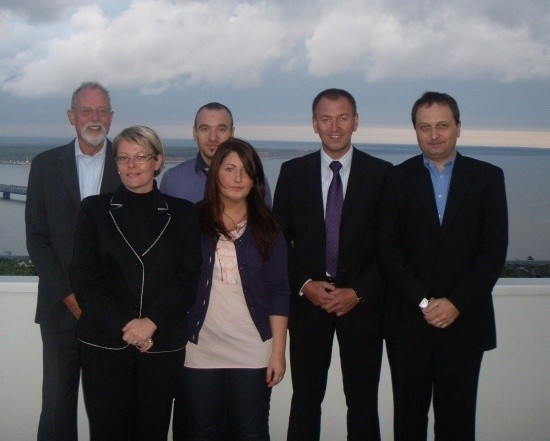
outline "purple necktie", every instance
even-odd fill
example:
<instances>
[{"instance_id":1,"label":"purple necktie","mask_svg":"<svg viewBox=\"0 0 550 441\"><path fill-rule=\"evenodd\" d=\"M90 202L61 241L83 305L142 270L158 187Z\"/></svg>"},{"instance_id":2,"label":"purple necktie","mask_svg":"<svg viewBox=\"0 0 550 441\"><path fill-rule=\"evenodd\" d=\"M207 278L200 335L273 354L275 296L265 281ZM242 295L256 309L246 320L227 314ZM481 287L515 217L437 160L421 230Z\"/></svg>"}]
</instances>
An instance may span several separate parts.
<instances>
[{"instance_id":1,"label":"purple necktie","mask_svg":"<svg viewBox=\"0 0 550 441\"><path fill-rule=\"evenodd\" d=\"M333 177L329 187L327 198L325 218L326 242L326 271L331 277L336 277L337 273L339 239L340 223L343 204L343 187L341 177L339 171L342 166L341 162L334 161L330 163L330 167L333 172Z\"/></svg>"}]
</instances>

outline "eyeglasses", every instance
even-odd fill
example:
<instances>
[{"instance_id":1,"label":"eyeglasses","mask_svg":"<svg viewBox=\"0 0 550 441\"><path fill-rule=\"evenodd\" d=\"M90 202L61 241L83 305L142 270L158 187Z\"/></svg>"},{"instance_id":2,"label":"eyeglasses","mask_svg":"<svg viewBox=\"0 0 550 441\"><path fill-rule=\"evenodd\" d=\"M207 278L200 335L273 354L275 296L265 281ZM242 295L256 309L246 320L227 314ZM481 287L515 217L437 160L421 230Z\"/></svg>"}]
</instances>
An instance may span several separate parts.
<instances>
[{"instance_id":1,"label":"eyeglasses","mask_svg":"<svg viewBox=\"0 0 550 441\"><path fill-rule=\"evenodd\" d=\"M113 112L110 108L104 108L102 107L95 109L89 107L85 107L83 108L75 109L71 109L72 111L77 112L83 117L87 118L93 116L97 113L98 116L102 118L106 117L111 116Z\"/></svg>"},{"instance_id":2,"label":"eyeglasses","mask_svg":"<svg viewBox=\"0 0 550 441\"><path fill-rule=\"evenodd\" d=\"M115 156L115 161L119 164L128 164L131 159L134 163L139 164L147 162L155 156L157 156L153 153L149 153L151 154L137 154L133 156L123 155L119 155Z\"/></svg>"}]
</instances>

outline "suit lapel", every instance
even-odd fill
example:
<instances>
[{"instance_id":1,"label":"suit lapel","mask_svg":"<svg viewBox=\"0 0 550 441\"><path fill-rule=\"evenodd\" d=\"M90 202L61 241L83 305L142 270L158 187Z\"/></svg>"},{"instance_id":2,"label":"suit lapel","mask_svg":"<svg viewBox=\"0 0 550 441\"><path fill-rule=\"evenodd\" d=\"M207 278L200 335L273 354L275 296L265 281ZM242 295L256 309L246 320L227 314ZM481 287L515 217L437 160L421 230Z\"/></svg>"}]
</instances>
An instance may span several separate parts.
<instances>
[{"instance_id":1,"label":"suit lapel","mask_svg":"<svg viewBox=\"0 0 550 441\"><path fill-rule=\"evenodd\" d=\"M73 140L59 157L59 167L63 182L74 203L79 206L81 200L80 195L80 191L78 175L76 164L75 153L74 155L75 144Z\"/></svg>"},{"instance_id":2,"label":"suit lapel","mask_svg":"<svg viewBox=\"0 0 550 441\"><path fill-rule=\"evenodd\" d=\"M167 203L163 197L159 197L155 208L152 212L151 218L146 233L145 242L144 240L145 248L144 255L153 247L161 237L169 223L172 215L169 212Z\"/></svg>"},{"instance_id":3,"label":"suit lapel","mask_svg":"<svg viewBox=\"0 0 550 441\"><path fill-rule=\"evenodd\" d=\"M118 171L116 165L113 154L111 141L107 140L107 143L105 155L105 161L101 185L100 192L101 194L110 192L117 188L120 183L120 180L118 176Z\"/></svg>"},{"instance_id":4,"label":"suit lapel","mask_svg":"<svg viewBox=\"0 0 550 441\"><path fill-rule=\"evenodd\" d=\"M364 174L367 172L365 164L365 158L358 154L354 146L353 150L349 176L342 210L342 214L340 231L343 231L342 226L345 222L355 211L354 207L355 205L354 201L358 198L364 198L369 199L371 194L365 194L364 190L366 187L370 191L370 186L362 185L365 179L369 179L368 175Z\"/></svg>"},{"instance_id":5,"label":"suit lapel","mask_svg":"<svg viewBox=\"0 0 550 441\"><path fill-rule=\"evenodd\" d=\"M320 151L310 157L310 161L305 168L303 175L304 195L304 204L306 204L307 200L311 201L311 209L309 215L312 216L312 220L313 224L323 224L323 235L324 233L324 213L321 178L321 160ZM311 169L311 172L306 171Z\"/></svg>"},{"instance_id":6,"label":"suit lapel","mask_svg":"<svg viewBox=\"0 0 550 441\"><path fill-rule=\"evenodd\" d=\"M411 199L416 204L418 204L418 210L426 218L429 225L437 231L441 230L433 186L429 171L425 166L423 160L423 156L419 155L417 160L412 170L412 178L409 180L413 194L411 195Z\"/></svg>"},{"instance_id":7,"label":"suit lapel","mask_svg":"<svg viewBox=\"0 0 550 441\"><path fill-rule=\"evenodd\" d=\"M357 230L357 219L364 213L359 213L357 209L357 200L370 200L370 196L371 186L364 181L371 179L368 175L365 158L356 152L354 147L351 163L342 212L339 233L339 270L342 261L346 259L344 250L350 249L350 242L353 241L356 234L360 234Z\"/></svg>"},{"instance_id":8,"label":"suit lapel","mask_svg":"<svg viewBox=\"0 0 550 441\"><path fill-rule=\"evenodd\" d=\"M468 174L463 160L460 154L457 153L451 179L442 227L445 230L456 215L459 210L461 204L467 197L467 195L469 184Z\"/></svg>"},{"instance_id":9,"label":"suit lapel","mask_svg":"<svg viewBox=\"0 0 550 441\"><path fill-rule=\"evenodd\" d=\"M117 229L124 240L136 255L141 257L148 253L156 244L161 237L169 223L171 218L167 203L162 194L158 193L159 197L155 200L155 204L151 212L149 224L143 237L139 237L139 232L135 224L131 211L125 203L125 199L123 195L123 190L119 189L112 195L110 213ZM143 253L138 252L136 244L142 244Z\"/></svg>"}]
</instances>

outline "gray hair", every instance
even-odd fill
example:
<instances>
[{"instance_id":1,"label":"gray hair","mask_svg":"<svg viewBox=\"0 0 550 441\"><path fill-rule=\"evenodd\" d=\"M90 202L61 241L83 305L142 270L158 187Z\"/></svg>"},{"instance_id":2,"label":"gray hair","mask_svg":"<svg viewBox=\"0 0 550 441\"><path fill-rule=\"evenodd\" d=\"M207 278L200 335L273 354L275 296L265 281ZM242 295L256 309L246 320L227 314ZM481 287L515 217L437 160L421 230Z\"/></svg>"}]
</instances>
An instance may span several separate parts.
<instances>
[{"instance_id":1,"label":"gray hair","mask_svg":"<svg viewBox=\"0 0 550 441\"><path fill-rule=\"evenodd\" d=\"M109 91L103 86L99 82L93 81L84 82L73 92L71 100L71 109L76 109L77 96L81 91L91 89L97 89L103 92L106 96L109 104L109 108L111 108L111 103Z\"/></svg>"}]
</instances>

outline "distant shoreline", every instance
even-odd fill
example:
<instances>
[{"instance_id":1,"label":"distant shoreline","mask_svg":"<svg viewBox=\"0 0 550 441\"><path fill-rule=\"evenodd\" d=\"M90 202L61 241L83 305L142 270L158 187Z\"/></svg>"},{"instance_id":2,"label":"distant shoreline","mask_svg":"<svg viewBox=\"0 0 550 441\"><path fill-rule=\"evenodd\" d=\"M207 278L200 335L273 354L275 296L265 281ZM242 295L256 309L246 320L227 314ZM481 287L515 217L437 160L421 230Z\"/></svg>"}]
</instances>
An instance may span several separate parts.
<instances>
[{"instance_id":1,"label":"distant shoreline","mask_svg":"<svg viewBox=\"0 0 550 441\"><path fill-rule=\"evenodd\" d=\"M550 132L535 132L538 136L537 143L527 143L519 136L515 136L510 139L502 136L495 136L488 141L472 135L477 131L469 131L464 130L459 140L458 148L496 148L546 149L550 149ZM12 136L0 135L0 149L9 144L14 144L30 146L39 144L49 148L67 144L75 135L69 135L64 137L44 136ZM406 129L412 135L403 140L385 140L375 137L361 136L363 131L369 132L369 128L360 128L353 140L355 145L368 146L393 146L418 148L411 129ZM256 138L257 135L250 135L239 131L238 136L245 139L255 146L259 146L267 144L310 145L314 148L319 148L319 141L310 137L298 137L294 139L280 139L276 136ZM165 147L196 148L196 142L190 138L165 137L161 138ZM488 131L481 131L487 135L508 132ZM513 131L514 135L520 135L525 132ZM111 133L109 139L113 138L115 134Z\"/></svg>"},{"instance_id":2,"label":"distant shoreline","mask_svg":"<svg viewBox=\"0 0 550 441\"><path fill-rule=\"evenodd\" d=\"M550 132L545 128L531 130L503 128L476 128L471 126L463 125L459 144L463 146L496 146L536 148L550 148ZM243 123L236 126L236 132L238 136L254 143L261 143L265 141L272 141L288 143L318 142L316 137L310 125L256 125ZM399 144L404 145L415 144L415 137L413 128L409 125L389 126L373 126L361 124L355 133L353 138L356 143L389 144ZM21 135L25 132L23 128L12 128L0 125L0 143L2 138L21 139L34 139L39 138L51 140L60 140L59 146L65 143L72 135L70 127L63 125L55 127L50 124L42 126L36 124L30 135ZM165 142L181 139L181 133L192 133L192 127L188 125L160 125L153 127ZM117 123L110 128L112 137L127 125ZM58 133L66 137L61 138ZM50 136L53 132L57 135Z\"/></svg>"}]
</instances>

